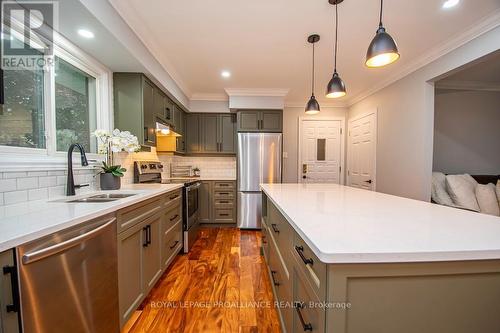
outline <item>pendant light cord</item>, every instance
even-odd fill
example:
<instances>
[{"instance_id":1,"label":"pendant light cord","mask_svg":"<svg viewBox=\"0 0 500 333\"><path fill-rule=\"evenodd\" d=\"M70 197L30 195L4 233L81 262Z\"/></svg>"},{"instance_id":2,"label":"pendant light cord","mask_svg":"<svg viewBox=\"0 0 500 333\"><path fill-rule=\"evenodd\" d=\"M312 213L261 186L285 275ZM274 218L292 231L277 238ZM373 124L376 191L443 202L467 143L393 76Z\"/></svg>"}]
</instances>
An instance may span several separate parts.
<instances>
[{"instance_id":1,"label":"pendant light cord","mask_svg":"<svg viewBox=\"0 0 500 333\"><path fill-rule=\"evenodd\" d=\"M335 8L335 18L336 16L335 23L335 39L334 56L334 73L336 73L337 58L338 40L338 6L336 3Z\"/></svg>"},{"instance_id":2,"label":"pendant light cord","mask_svg":"<svg viewBox=\"0 0 500 333\"><path fill-rule=\"evenodd\" d=\"M382 27L383 26L382 22L383 6L383 0L381 0L380 13L379 23L379 27Z\"/></svg>"},{"instance_id":3,"label":"pendant light cord","mask_svg":"<svg viewBox=\"0 0 500 333\"><path fill-rule=\"evenodd\" d=\"M315 43L313 43L312 63L312 96L314 96L315 84Z\"/></svg>"}]
</instances>

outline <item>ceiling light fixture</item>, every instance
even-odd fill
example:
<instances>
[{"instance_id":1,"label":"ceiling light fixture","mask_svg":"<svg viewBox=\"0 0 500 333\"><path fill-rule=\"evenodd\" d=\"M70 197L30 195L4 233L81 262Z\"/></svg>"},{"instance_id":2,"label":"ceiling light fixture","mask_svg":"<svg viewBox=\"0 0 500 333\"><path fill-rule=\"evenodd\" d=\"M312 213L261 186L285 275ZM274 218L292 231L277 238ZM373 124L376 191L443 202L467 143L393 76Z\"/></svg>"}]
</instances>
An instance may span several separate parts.
<instances>
[{"instance_id":1,"label":"ceiling light fixture","mask_svg":"<svg viewBox=\"0 0 500 333\"><path fill-rule=\"evenodd\" d=\"M305 113L311 115L316 114L320 112L320 107L318 102L315 97L314 93L315 81L315 43L319 41L320 40L320 36L316 34L313 34L308 37L307 41L312 44L313 48L312 57L312 94L307 104L305 109Z\"/></svg>"},{"instance_id":2,"label":"ceiling light fixture","mask_svg":"<svg viewBox=\"0 0 500 333\"><path fill-rule=\"evenodd\" d=\"M79 29L78 32L79 35L85 38L90 39L94 38L94 33L88 30L84 29Z\"/></svg>"},{"instance_id":3,"label":"ceiling light fixture","mask_svg":"<svg viewBox=\"0 0 500 333\"><path fill-rule=\"evenodd\" d=\"M448 9L456 6L457 4L458 6L459 0L448 0L444 2L442 6L443 9Z\"/></svg>"},{"instance_id":4,"label":"ceiling light fixture","mask_svg":"<svg viewBox=\"0 0 500 333\"><path fill-rule=\"evenodd\" d=\"M392 63L399 59L400 57L396 43L392 37L388 34L383 26L382 20L383 8L383 0L381 0L379 26L375 36L371 42L368 49L365 63L367 67L375 68L376 67L382 67Z\"/></svg>"},{"instance_id":5,"label":"ceiling light fixture","mask_svg":"<svg viewBox=\"0 0 500 333\"><path fill-rule=\"evenodd\" d=\"M327 90L326 95L327 98L337 98L342 97L346 95L346 90L345 85L343 81L337 72L337 61L338 39L338 5L344 0L329 0L329 4L335 5L335 35L334 58L334 72L332 78L329 82L327 86Z\"/></svg>"},{"instance_id":6,"label":"ceiling light fixture","mask_svg":"<svg viewBox=\"0 0 500 333\"><path fill-rule=\"evenodd\" d=\"M221 72L221 76L225 78L229 78L231 75L231 73L229 71L225 70Z\"/></svg>"}]
</instances>

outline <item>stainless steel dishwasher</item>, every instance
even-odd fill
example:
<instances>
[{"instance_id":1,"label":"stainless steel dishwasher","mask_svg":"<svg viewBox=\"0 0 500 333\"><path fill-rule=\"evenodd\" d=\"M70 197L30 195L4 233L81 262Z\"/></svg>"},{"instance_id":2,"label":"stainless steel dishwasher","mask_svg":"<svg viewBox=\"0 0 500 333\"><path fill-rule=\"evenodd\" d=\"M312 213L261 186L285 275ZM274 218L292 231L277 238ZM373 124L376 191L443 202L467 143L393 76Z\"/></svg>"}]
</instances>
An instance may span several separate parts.
<instances>
[{"instance_id":1,"label":"stainless steel dishwasher","mask_svg":"<svg viewBox=\"0 0 500 333\"><path fill-rule=\"evenodd\" d=\"M21 246L17 248L21 301L21 313L24 333L79 333L119 333L117 253L116 217L109 215L53 234Z\"/></svg>"}]
</instances>

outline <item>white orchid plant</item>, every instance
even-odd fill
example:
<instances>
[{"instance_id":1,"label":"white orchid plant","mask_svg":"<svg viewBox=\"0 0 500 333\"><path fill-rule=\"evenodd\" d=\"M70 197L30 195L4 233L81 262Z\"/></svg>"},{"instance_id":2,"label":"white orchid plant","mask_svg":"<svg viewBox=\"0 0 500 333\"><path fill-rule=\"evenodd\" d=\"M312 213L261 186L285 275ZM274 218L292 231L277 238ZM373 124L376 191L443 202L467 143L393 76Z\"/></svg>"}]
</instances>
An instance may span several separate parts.
<instances>
[{"instance_id":1,"label":"white orchid plant","mask_svg":"<svg viewBox=\"0 0 500 333\"><path fill-rule=\"evenodd\" d=\"M131 153L139 151L141 147L136 136L132 135L129 131L120 131L119 129L115 129L110 133L109 131L99 129L93 132L93 134L97 139L98 143L98 153L106 155L105 161L103 161L102 172L107 173L111 173L116 176L121 177L126 170L119 165L113 165L113 153L126 152Z\"/></svg>"}]
</instances>

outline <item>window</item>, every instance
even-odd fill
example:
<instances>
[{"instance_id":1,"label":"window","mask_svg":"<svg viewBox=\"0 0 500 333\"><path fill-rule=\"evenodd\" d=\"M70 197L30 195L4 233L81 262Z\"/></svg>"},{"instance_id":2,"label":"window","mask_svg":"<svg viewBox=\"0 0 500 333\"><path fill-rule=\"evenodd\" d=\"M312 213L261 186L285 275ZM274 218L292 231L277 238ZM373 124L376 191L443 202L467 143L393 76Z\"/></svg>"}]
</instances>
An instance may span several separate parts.
<instances>
[{"instance_id":1,"label":"window","mask_svg":"<svg viewBox=\"0 0 500 333\"><path fill-rule=\"evenodd\" d=\"M44 96L44 74L43 70L6 70L3 72L4 80L4 105L0 105L0 145L30 148L46 148L45 137ZM11 38L15 41L19 40Z\"/></svg>"},{"instance_id":2,"label":"window","mask_svg":"<svg viewBox=\"0 0 500 333\"><path fill-rule=\"evenodd\" d=\"M66 151L71 144L77 142L83 145L86 151L95 153L97 148L96 140L90 135L96 128L96 79L56 56L55 63L55 99L56 121L56 147L57 151Z\"/></svg>"},{"instance_id":3,"label":"window","mask_svg":"<svg viewBox=\"0 0 500 333\"><path fill-rule=\"evenodd\" d=\"M3 70L4 104L0 106L0 168L4 165L9 165L14 162L23 161L23 166L43 163L43 165L65 165L65 154L70 144L79 142L89 154L97 153L97 143L92 134L96 129L111 129L112 117L110 99L110 84L111 72L101 64L83 52L60 35L55 32L54 43L54 65L48 68L33 70ZM3 38L10 38L20 43L18 38L4 35Z\"/></svg>"}]
</instances>

